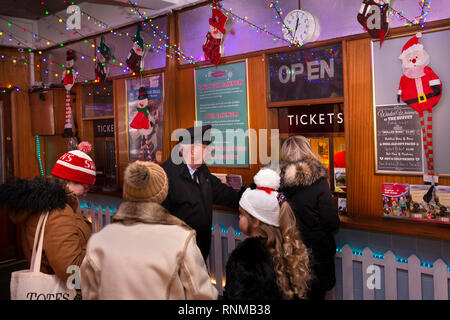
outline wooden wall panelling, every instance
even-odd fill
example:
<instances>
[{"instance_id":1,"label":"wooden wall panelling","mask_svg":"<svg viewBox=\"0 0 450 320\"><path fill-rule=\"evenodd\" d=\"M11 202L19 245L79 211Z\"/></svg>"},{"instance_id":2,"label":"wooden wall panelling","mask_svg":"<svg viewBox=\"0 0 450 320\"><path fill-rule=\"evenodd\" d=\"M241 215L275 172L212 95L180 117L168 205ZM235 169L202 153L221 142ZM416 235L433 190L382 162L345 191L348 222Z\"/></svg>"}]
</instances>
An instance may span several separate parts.
<instances>
[{"instance_id":1,"label":"wooden wall panelling","mask_svg":"<svg viewBox=\"0 0 450 320\"><path fill-rule=\"evenodd\" d=\"M166 71L164 74L164 108L163 135L162 152L163 150L162 163L170 157L172 148L175 146L176 142L171 142L171 134L177 127L177 106L178 104L176 91L178 82L176 79L178 78L177 69L177 60L166 56ZM172 43L178 43L178 13L173 13L168 16L168 35ZM170 56L175 56L174 49L172 48L166 48L170 51Z\"/></svg>"},{"instance_id":2,"label":"wooden wall panelling","mask_svg":"<svg viewBox=\"0 0 450 320\"><path fill-rule=\"evenodd\" d=\"M113 81L114 101L114 115L116 150L117 175L119 188L122 188L123 182L123 174L125 169L128 164L129 160L128 150L127 123L127 109L126 86L126 79L122 79Z\"/></svg>"},{"instance_id":3,"label":"wooden wall panelling","mask_svg":"<svg viewBox=\"0 0 450 320\"><path fill-rule=\"evenodd\" d=\"M14 162L14 167L15 175L22 178L33 177L39 173L38 164L36 158L36 152L35 139L31 132L31 124L29 100L29 96L28 91L30 87L29 79L30 77L30 64L25 65L20 59L15 65L11 60L11 57L20 57L21 54L14 48L1 47L2 54L6 56L4 60L0 65L0 83L12 84L10 85L20 87L19 93L13 90L11 95L12 111ZM27 53L23 52L24 58L29 58Z\"/></svg>"}]
</instances>

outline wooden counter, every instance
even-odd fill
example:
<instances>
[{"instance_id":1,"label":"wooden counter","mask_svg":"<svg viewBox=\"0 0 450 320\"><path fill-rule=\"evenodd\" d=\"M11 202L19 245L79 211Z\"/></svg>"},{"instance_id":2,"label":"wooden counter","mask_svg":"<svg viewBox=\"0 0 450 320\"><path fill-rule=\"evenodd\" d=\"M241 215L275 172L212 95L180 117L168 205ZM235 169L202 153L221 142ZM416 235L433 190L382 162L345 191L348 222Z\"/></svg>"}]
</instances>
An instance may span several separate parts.
<instances>
[{"instance_id":1,"label":"wooden counter","mask_svg":"<svg viewBox=\"0 0 450 320\"><path fill-rule=\"evenodd\" d=\"M416 236L441 239L450 240L450 225L431 222L426 222L407 219L397 219L371 215L360 215L356 216L340 216L341 223L341 227L346 228L362 229L369 230Z\"/></svg>"}]
</instances>

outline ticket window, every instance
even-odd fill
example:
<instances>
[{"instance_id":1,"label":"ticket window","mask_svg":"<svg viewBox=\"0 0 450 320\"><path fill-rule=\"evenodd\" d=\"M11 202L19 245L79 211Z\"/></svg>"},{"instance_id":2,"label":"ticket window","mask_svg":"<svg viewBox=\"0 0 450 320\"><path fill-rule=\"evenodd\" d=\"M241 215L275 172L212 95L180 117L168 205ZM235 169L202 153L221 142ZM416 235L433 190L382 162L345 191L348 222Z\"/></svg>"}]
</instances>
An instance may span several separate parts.
<instances>
[{"instance_id":1,"label":"ticket window","mask_svg":"<svg viewBox=\"0 0 450 320\"><path fill-rule=\"evenodd\" d=\"M332 136L330 137L308 137L312 148L319 156L319 160L327 167L329 174L330 189L335 193L346 193L345 164L345 138L342 136Z\"/></svg>"},{"instance_id":2,"label":"ticket window","mask_svg":"<svg viewBox=\"0 0 450 320\"><path fill-rule=\"evenodd\" d=\"M117 181L117 168L115 138L113 81L107 81L103 83L95 83L83 85L82 94L82 119L85 130L84 135L86 140L93 141L93 153L91 155L95 162L96 166L96 180L95 184L91 189L96 191L111 192L115 191L119 188Z\"/></svg>"},{"instance_id":3,"label":"ticket window","mask_svg":"<svg viewBox=\"0 0 450 320\"><path fill-rule=\"evenodd\" d=\"M281 108L278 109L278 121L280 133L280 147L288 136L302 135L309 139L312 148L317 154L320 160L328 170L330 187L338 209L341 213L346 214L346 175L345 154L346 146L344 134L344 115L343 104L326 104L322 105L301 106Z\"/></svg>"}]
</instances>

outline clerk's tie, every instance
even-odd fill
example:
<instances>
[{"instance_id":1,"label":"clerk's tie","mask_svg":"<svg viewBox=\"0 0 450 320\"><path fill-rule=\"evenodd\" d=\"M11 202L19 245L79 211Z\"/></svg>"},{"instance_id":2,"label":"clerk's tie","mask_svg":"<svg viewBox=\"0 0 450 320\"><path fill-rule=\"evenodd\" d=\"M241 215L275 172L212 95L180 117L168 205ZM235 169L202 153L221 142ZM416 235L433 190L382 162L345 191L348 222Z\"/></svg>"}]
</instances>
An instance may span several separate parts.
<instances>
[{"instance_id":1,"label":"clerk's tie","mask_svg":"<svg viewBox=\"0 0 450 320\"><path fill-rule=\"evenodd\" d=\"M200 171L196 170L193 175L193 179L196 183L200 184L200 181L199 172Z\"/></svg>"}]
</instances>

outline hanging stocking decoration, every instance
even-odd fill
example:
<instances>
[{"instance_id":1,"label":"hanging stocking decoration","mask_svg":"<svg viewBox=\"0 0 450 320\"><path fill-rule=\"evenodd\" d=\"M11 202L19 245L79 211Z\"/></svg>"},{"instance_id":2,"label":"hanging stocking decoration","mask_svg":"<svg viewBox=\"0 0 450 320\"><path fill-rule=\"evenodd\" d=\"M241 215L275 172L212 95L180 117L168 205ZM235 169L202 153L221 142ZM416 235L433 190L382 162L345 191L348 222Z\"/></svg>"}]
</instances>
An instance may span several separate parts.
<instances>
[{"instance_id":1,"label":"hanging stocking decoration","mask_svg":"<svg viewBox=\"0 0 450 320\"><path fill-rule=\"evenodd\" d=\"M432 109L438 102L441 96L442 86L440 79L431 68L427 66L430 62L430 57L423 47L417 40L423 35L419 32L405 44L399 57L402 61L403 73L400 82L397 99L400 103L400 98L407 104L419 113L421 127L423 135L423 145L427 161L427 171L424 175L424 183L434 185L437 181L437 176L435 175L434 160L434 153L432 141ZM427 194L427 203L431 199L432 187ZM425 123L425 112L428 112L427 123Z\"/></svg>"},{"instance_id":2,"label":"hanging stocking decoration","mask_svg":"<svg viewBox=\"0 0 450 320\"><path fill-rule=\"evenodd\" d=\"M357 17L358 22L362 25L372 38L380 39L380 48L388 31L389 27L389 4L391 0L363 0L359 11Z\"/></svg>"},{"instance_id":3,"label":"hanging stocking decoration","mask_svg":"<svg viewBox=\"0 0 450 320\"><path fill-rule=\"evenodd\" d=\"M136 78L140 73L144 68L144 44L143 40L140 35L141 27L140 23L139 25L138 23L136 35L133 39L133 46L128 55L126 60L127 66L136 74Z\"/></svg>"},{"instance_id":4,"label":"hanging stocking decoration","mask_svg":"<svg viewBox=\"0 0 450 320\"><path fill-rule=\"evenodd\" d=\"M73 68L75 57L73 50L68 50L66 57L66 68L63 80L63 83L66 90L66 102L65 117L65 121L63 137L72 137L73 133L72 128L72 110L70 104L70 91L73 86L75 82L75 72Z\"/></svg>"},{"instance_id":5,"label":"hanging stocking decoration","mask_svg":"<svg viewBox=\"0 0 450 320\"><path fill-rule=\"evenodd\" d=\"M104 82L109 72L109 68L108 63L112 56L111 55L111 51L110 47L106 44L104 40L104 36L101 36L101 40L100 45L98 48L99 55L97 55L96 64L95 70L96 82Z\"/></svg>"},{"instance_id":6,"label":"hanging stocking decoration","mask_svg":"<svg viewBox=\"0 0 450 320\"><path fill-rule=\"evenodd\" d=\"M232 19L229 19L227 15L223 11L216 7L212 8L212 18L209 19L210 26L204 43L202 47L206 60L208 60L212 63L217 66L220 62L220 60L224 53L224 42L226 37L231 29L232 23Z\"/></svg>"},{"instance_id":7,"label":"hanging stocking decoration","mask_svg":"<svg viewBox=\"0 0 450 320\"><path fill-rule=\"evenodd\" d=\"M141 138L141 145L140 149L139 158L145 157L144 154L147 141L146 138L153 130L153 128L150 124L149 115L148 98L147 93L145 87L140 87L139 90L137 110L137 113L130 124L131 128L138 130L138 133Z\"/></svg>"}]
</instances>

